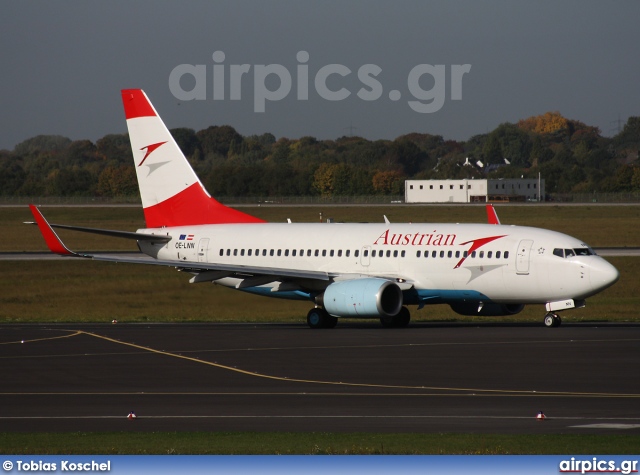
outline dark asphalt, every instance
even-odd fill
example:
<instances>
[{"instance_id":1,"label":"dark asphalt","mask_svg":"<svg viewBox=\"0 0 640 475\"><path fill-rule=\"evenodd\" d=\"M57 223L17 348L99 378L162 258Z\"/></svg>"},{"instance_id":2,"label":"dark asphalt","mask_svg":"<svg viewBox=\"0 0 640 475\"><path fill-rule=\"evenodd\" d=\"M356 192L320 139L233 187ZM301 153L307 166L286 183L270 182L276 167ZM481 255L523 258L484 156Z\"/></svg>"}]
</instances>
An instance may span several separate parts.
<instances>
[{"instance_id":1,"label":"dark asphalt","mask_svg":"<svg viewBox=\"0 0 640 475\"><path fill-rule=\"evenodd\" d=\"M552 330L539 325L415 324L405 329L384 329L374 322L341 322L334 330L312 330L303 325L208 324L0 325L0 431L314 431L536 433L640 433L640 324L567 324ZM536 421L538 411L544 411L547 420ZM131 410L139 417L133 422L126 419Z\"/></svg>"}]
</instances>

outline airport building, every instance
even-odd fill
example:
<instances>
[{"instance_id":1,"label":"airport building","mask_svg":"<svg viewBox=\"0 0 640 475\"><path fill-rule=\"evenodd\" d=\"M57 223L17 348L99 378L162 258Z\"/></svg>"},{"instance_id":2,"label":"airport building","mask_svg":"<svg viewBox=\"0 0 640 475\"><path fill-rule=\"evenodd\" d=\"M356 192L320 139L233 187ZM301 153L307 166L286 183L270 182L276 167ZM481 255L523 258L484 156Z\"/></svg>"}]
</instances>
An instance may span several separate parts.
<instances>
[{"instance_id":1,"label":"airport building","mask_svg":"<svg viewBox=\"0 0 640 475\"><path fill-rule=\"evenodd\" d=\"M495 202L530 201L542 201L544 197L545 183L544 179L460 179L456 180L405 180L405 203L472 203Z\"/></svg>"}]
</instances>

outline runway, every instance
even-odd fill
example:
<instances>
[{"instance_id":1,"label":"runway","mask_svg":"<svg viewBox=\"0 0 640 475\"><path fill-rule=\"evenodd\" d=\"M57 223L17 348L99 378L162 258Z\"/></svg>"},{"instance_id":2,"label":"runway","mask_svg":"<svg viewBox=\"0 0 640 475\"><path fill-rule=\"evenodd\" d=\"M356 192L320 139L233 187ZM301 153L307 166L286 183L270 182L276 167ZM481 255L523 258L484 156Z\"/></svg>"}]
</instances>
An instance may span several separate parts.
<instances>
[{"instance_id":1,"label":"runway","mask_svg":"<svg viewBox=\"0 0 640 475\"><path fill-rule=\"evenodd\" d=\"M282 431L534 433L609 433L640 434L640 324L568 324L552 329L530 324L413 324L407 329L383 329L375 322L344 322L332 330L312 330L302 324L152 324L4 325L0 327L0 431ZM543 422L535 418L540 410L547 416ZM138 418L132 422L126 418L132 410Z\"/></svg>"}]
</instances>

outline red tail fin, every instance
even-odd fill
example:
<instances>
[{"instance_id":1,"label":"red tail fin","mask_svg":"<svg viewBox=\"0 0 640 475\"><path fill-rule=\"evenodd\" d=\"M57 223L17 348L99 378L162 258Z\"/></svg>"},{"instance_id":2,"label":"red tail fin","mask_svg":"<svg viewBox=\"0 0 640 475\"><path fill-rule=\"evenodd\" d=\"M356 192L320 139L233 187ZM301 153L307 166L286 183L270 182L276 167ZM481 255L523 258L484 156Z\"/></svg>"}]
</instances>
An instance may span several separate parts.
<instances>
[{"instance_id":1,"label":"red tail fin","mask_svg":"<svg viewBox=\"0 0 640 475\"><path fill-rule=\"evenodd\" d=\"M259 223L265 221L225 206L209 195L144 92L139 89L122 90L122 97L146 222L149 228L189 225L235 223Z\"/></svg>"}]
</instances>

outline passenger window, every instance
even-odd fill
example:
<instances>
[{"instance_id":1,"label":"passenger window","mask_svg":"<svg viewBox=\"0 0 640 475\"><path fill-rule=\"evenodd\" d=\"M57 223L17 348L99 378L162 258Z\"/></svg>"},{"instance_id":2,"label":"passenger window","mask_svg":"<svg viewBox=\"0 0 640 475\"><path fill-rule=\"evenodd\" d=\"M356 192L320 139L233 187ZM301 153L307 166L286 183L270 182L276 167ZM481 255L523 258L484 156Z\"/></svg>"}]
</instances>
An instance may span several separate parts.
<instances>
[{"instance_id":1,"label":"passenger window","mask_svg":"<svg viewBox=\"0 0 640 475\"><path fill-rule=\"evenodd\" d=\"M376 250L372 250L371 257L376 257Z\"/></svg>"},{"instance_id":2,"label":"passenger window","mask_svg":"<svg viewBox=\"0 0 640 475\"><path fill-rule=\"evenodd\" d=\"M342 250L338 250L337 255L338 257L342 257Z\"/></svg>"},{"instance_id":3,"label":"passenger window","mask_svg":"<svg viewBox=\"0 0 640 475\"><path fill-rule=\"evenodd\" d=\"M240 253L241 256L244 256L245 255L245 251L243 248Z\"/></svg>"},{"instance_id":4,"label":"passenger window","mask_svg":"<svg viewBox=\"0 0 640 475\"><path fill-rule=\"evenodd\" d=\"M274 251L272 248L270 251L270 256L274 256Z\"/></svg>"},{"instance_id":5,"label":"passenger window","mask_svg":"<svg viewBox=\"0 0 640 475\"><path fill-rule=\"evenodd\" d=\"M463 257L466 258L468 257L468 251L464 251L463 253Z\"/></svg>"},{"instance_id":6,"label":"passenger window","mask_svg":"<svg viewBox=\"0 0 640 475\"><path fill-rule=\"evenodd\" d=\"M487 256L488 258L492 258L492 251L488 251Z\"/></svg>"},{"instance_id":7,"label":"passenger window","mask_svg":"<svg viewBox=\"0 0 640 475\"><path fill-rule=\"evenodd\" d=\"M326 257L327 253L327 252L326 250L322 250L322 257Z\"/></svg>"},{"instance_id":8,"label":"passenger window","mask_svg":"<svg viewBox=\"0 0 640 475\"><path fill-rule=\"evenodd\" d=\"M334 250L330 250L330 257L334 257Z\"/></svg>"},{"instance_id":9,"label":"passenger window","mask_svg":"<svg viewBox=\"0 0 640 475\"><path fill-rule=\"evenodd\" d=\"M359 257L359 250L355 250L354 255L356 258ZM347 252L349 252L348 250Z\"/></svg>"},{"instance_id":10,"label":"passenger window","mask_svg":"<svg viewBox=\"0 0 640 475\"><path fill-rule=\"evenodd\" d=\"M234 249L233 254L235 256L239 255L238 254L238 250L236 249Z\"/></svg>"},{"instance_id":11,"label":"passenger window","mask_svg":"<svg viewBox=\"0 0 640 475\"><path fill-rule=\"evenodd\" d=\"M296 257L297 250L293 249L292 252L292 257Z\"/></svg>"},{"instance_id":12,"label":"passenger window","mask_svg":"<svg viewBox=\"0 0 640 475\"><path fill-rule=\"evenodd\" d=\"M504 253L504 257L506 260L509 256L509 251L505 251Z\"/></svg>"},{"instance_id":13,"label":"passenger window","mask_svg":"<svg viewBox=\"0 0 640 475\"><path fill-rule=\"evenodd\" d=\"M460 256L460 251L456 251L455 256L457 258L461 257Z\"/></svg>"},{"instance_id":14,"label":"passenger window","mask_svg":"<svg viewBox=\"0 0 640 475\"><path fill-rule=\"evenodd\" d=\"M345 252L345 256L348 257L350 257L350 250L346 250ZM356 258L357 256L357 250L356 252Z\"/></svg>"},{"instance_id":15,"label":"passenger window","mask_svg":"<svg viewBox=\"0 0 640 475\"><path fill-rule=\"evenodd\" d=\"M248 252L248 256L252 256L252 249L250 249L246 252Z\"/></svg>"},{"instance_id":16,"label":"passenger window","mask_svg":"<svg viewBox=\"0 0 640 475\"><path fill-rule=\"evenodd\" d=\"M421 252L419 249L416 253L416 257L419 258L421 257Z\"/></svg>"},{"instance_id":17,"label":"passenger window","mask_svg":"<svg viewBox=\"0 0 640 475\"><path fill-rule=\"evenodd\" d=\"M267 254L267 250L265 249L263 249L262 254L262 256L266 256Z\"/></svg>"},{"instance_id":18,"label":"passenger window","mask_svg":"<svg viewBox=\"0 0 640 475\"><path fill-rule=\"evenodd\" d=\"M319 250L316 249L314 253L314 256L317 257L319 256Z\"/></svg>"},{"instance_id":19,"label":"passenger window","mask_svg":"<svg viewBox=\"0 0 640 475\"><path fill-rule=\"evenodd\" d=\"M363 255L364 257L368 257L368 250L364 250Z\"/></svg>"},{"instance_id":20,"label":"passenger window","mask_svg":"<svg viewBox=\"0 0 640 475\"><path fill-rule=\"evenodd\" d=\"M229 249L227 249L226 255L229 256L230 256L230 254L231 250Z\"/></svg>"},{"instance_id":21,"label":"passenger window","mask_svg":"<svg viewBox=\"0 0 640 475\"><path fill-rule=\"evenodd\" d=\"M480 251L479 253L479 257L482 258L484 257L484 251Z\"/></svg>"},{"instance_id":22,"label":"passenger window","mask_svg":"<svg viewBox=\"0 0 640 475\"><path fill-rule=\"evenodd\" d=\"M287 248L284 252L285 257L289 256L289 251Z\"/></svg>"},{"instance_id":23,"label":"passenger window","mask_svg":"<svg viewBox=\"0 0 640 475\"><path fill-rule=\"evenodd\" d=\"M447 255L449 259L450 258L453 256L453 251L448 251Z\"/></svg>"},{"instance_id":24,"label":"passenger window","mask_svg":"<svg viewBox=\"0 0 640 475\"><path fill-rule=\"evenodd\" d=\"M388 250L386 252L386 257L390 257L391 256L391 252L392 251Z\"/></svg>"},{"instance_id":25,"label":"passenger window","mask_svg":"<svg viewBox=\"0 0 640 475\"><path fill-rule=\"evenodd\" d=\"M432 252L431 257L434 258L438 257L437 256L437 252L435 250L433 251Z\"/></svg>"},{"instance_id":26,"label":"passenger window","mask_svg":"<svg viewBox=\"0 0 640 475\"><path fill-rule=\"evenodd\" d=\"M444 258L445 254L445 251L440 251L440 258Z\"/></svg>"},{"instance_id":27,"label":"passenger window","mask_svg":"<svg viewBox=\"0 0 640 475\"><path fill-rule=\"evenodd\" d=\"M476 257L476 251L474 251L471 253L471 257L474 258Z\"/></svg>"},{"instance_id":28,"label":"passenger window","mask_svg":"<svg viewBox=\"0 0 640 475\"><path fill-rule=\"evenodd\" d=\"M406 254L406 251L402 250L404 251L401 251L401 257L402 257L404 258Z\"/></svg>"},{"instance_id":29,"label":"passenger window","mask_svg":"<svg viewBox=\"0 0 640 475\"><path fill-rule=\"evenodd\" d=\"M501 251L497 251L496 254L496 258L498 258L498 260L501 256Z\"/></svg>"},{"instance_id":30,"label":"passenger window","mask_svg":"<svg viewBox=\"0 0 640 475\"><path fill-rule=\"evenodd\" d=\"M219 255L222 256L224 255L224 250L222 249L220 249Z\"/></svg>"},{"instance_id":31,"label":"passenger window","mask_svg":"<svg viewBox=\"0 0 640 475\"><path fill-rule=\"evenodd\" d=\"M308 250L307 251L307 257L310 257L312 254L312 250L310 249Z\"/></svg>"}]
</instances>

